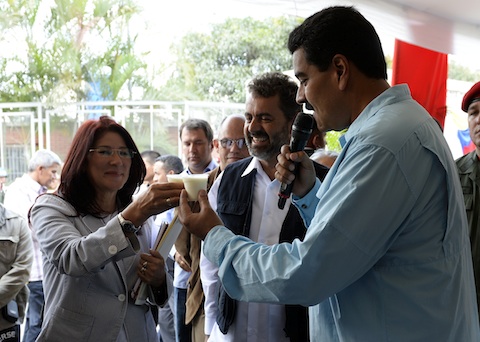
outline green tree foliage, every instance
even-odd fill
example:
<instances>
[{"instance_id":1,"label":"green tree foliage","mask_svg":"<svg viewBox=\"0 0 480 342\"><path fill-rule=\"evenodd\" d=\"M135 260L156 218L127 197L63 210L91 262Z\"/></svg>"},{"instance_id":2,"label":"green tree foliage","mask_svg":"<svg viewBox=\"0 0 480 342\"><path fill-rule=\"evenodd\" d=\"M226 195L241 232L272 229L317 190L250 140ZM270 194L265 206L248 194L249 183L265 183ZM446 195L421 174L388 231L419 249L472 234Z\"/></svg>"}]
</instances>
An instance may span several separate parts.
<instances>
[{"instance_id":1,"label":"green tree foliage","mask_svg":"<svg viewBox=\"0 0 480 342\"><path fill-rule=\"evenodd\" d=\"M339 138L346 133L347 129L342 131L330 131L326 133L325 140L327 147L328 150L333 151L340 152L342 148L339 141Z\"/></svg>"},{"instance_id":2,"label":"green tree foliage","mask_svg":"<svg viewBox=\"0 0 480 342\"><path fill-rule=\"evenodd\" d=\"M133 1L125 0L55 0L51 2L22 0L0 0L0 26L6 35L14 36L18 39L17 44L22 44L25 50L13 53L11 57L2 59L0 66L2 72L0 78L0 98L3 102L30 101L57 102L85 100L93 84L98 90L98 97L114 100L119 98L120 92L129 86L128 82L134 82L136 72L145 67L139 56L135 55L133 48L135 37L129 37L128 24L133 15L139 12Z\"/></svg>"},{"instance_id":3,"label":"green tree foliage","mask_svg":"<svg viewBox=\"0 0 480 342\"><path fill-rule=\"evenodd\" d=\"M448 74L448 78L458 80L472 82L477 82L480 78L480 72L478 71L474 72L469 68L465 66L460 65L453 61L449 63Z\"/></svg>"},{"instance_id":4,"label":"green tree foliage","mask_svg":"<svg viewBox=\"0 0 480 342\"><path fill-rule=\"evenodd\" d=\"M385 58L386 63L387 67L387 69L391 69L393 64L393 59L390 55L386 55Z\"/></svg>"},{"instance_id":5,"label":"green tree foliage","mask_svg":"<svg viewBox=\"0 0 480 342\"><path fill-rule=\"evenodd\" d=\"M176 61L173 72L170 79L159 93L163 94L170 93L169 99L244 102L245 98L245 83L253 76L260 73L271 71L285 71L292 68L291 56L286 46L289 32L301 22L300 18L289 16L273 18L260 21L249 18L238 19L234 18L228 19L222 23L213 25L210 33L190 33L186 35L176 44L172 48Z\"/></svg>"}]
</instances>

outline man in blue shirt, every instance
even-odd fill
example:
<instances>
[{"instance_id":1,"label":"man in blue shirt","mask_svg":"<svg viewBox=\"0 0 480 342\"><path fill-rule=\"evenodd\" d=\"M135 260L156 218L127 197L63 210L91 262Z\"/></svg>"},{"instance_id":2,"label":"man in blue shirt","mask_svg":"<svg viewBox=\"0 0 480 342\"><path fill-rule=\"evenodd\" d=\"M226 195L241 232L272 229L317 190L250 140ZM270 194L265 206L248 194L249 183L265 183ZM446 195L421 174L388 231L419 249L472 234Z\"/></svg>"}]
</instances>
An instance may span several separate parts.
<instances>
[{"instance_id":1,"label":"man in blue shirt","mask_svg":"<svg viewBox=\"0 0 480 342\"><path fill-rule=\"evenodd\" d=\"M304 152L291 153L287 145L283 146L276 168L276 179L285 183L293 182L293 202L299 209L308 229L304 240L266 246L232 234L211 210L203 192L199 198L202 211L198 214L191 214L183 191L179 215L186 227L205 240L204 251L207 258L219 266L219 276L228 294L239 300L309 305L310 340L319 341L480 341L471 255L462 193L455 165L448 147L436 122L411 96L407 85L390 87L387 81L385 60L379 38L371 24L352 7L329 7L308 18L290 34L288 45L293 55L294 72L300 82L296 101L311 104L318 127L321 131L350 129L341 139L343 149L322 184L315 178L312 163ZM293 161L298 163L296 176Z\"/></svg>"}]
</instances>

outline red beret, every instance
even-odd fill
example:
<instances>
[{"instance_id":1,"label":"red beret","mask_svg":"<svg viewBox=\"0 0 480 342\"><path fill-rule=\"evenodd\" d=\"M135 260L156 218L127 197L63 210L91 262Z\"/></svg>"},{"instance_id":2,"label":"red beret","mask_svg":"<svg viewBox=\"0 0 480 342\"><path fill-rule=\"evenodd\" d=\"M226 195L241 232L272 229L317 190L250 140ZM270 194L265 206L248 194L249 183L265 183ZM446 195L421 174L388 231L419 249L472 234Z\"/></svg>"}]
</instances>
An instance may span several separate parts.
<instances>
[{"instance_id":1,"label":"red beret","mask_svg":"<svg viewBox=\"0 0 480 342\"><path fill-rule=\"evenodd\" d=\"M468 108L471 103L472 103L474 99L480 98L480 82L475 83L472 87L464 96L461 107L464 112L468 112Z\"/></svg>"}]
</instances>

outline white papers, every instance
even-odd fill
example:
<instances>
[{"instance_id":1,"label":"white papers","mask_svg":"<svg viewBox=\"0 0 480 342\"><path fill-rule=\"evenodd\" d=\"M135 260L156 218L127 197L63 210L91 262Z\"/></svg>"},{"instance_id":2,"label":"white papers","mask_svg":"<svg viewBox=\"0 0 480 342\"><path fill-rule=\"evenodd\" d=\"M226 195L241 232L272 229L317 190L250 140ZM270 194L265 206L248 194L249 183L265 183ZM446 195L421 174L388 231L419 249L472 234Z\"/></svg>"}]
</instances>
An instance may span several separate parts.
<instances>
[{"instance_id":1,"label":"white papers","mask_svg":"<svg viewBox=\"0 0 480 342\"><path fill-rule=\"evenodd\" d=\"M157 250L164 259L166 260L172 247L177 239L180 232L183 226L177 218L177 212L175 209L175 214L173 219L170 224L163 223L160 229L156 239L154 247L151 249ZM143 283L139 277L132 291L131 295L135 302L136 305L141 305L145 303L147 296L147 284Z\"/></svg>"}]
</instances>

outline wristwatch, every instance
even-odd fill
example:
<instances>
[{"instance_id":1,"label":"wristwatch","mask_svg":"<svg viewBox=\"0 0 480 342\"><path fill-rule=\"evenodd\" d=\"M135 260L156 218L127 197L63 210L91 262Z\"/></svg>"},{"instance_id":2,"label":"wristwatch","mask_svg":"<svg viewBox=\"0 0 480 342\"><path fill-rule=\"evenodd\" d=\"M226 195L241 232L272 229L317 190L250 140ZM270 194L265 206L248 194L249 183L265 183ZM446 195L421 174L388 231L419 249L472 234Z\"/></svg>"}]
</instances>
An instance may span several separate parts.
<instances>
[{"instance_id":1,"label":"wristwatch","mask_svg":"<svg viewBox=\"0 0 480 342\"><path fill-rule=\"evenodd\" d=\"M130 221L126 220L122 215L120 212L117 217L118 217L119 222L123 230L128 233L137 233L139 229Z\"/></svg>"}]
</instances>

